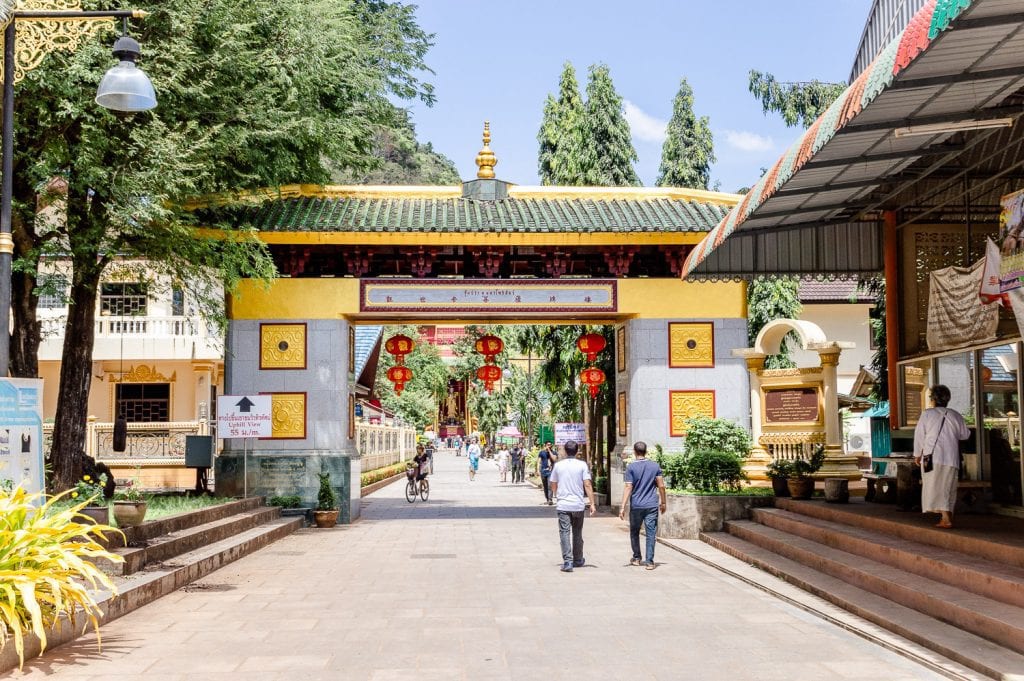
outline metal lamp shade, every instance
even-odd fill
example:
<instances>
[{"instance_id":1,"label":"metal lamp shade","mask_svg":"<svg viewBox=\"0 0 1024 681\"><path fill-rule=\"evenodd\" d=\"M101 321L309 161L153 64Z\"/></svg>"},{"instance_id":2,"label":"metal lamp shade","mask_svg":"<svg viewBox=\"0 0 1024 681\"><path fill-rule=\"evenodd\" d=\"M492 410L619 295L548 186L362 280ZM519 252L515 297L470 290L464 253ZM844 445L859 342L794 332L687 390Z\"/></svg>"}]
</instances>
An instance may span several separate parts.
<instances>
[{"instance_id":1,"label":"metal lamp shade","mask_svg":"<svg viewBox=\"0 0 1024 681\"><path fill-rule=\"evenodd\" d=\"M97 104L113 111L128 113L147 111L156 107L157 102L154 88L148 76L131 61L123 60L118 65L108 70L100 83L95 100Z\"/></svg>"}]
</instances>

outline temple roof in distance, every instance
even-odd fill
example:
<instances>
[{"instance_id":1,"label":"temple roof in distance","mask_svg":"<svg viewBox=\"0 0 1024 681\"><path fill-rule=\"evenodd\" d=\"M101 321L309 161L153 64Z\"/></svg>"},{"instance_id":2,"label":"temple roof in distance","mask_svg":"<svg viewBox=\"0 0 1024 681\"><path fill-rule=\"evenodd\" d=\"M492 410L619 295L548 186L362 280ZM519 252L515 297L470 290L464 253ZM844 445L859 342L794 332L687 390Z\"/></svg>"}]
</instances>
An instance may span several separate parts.
<instances>
[{"instance_id":1,"label":"temple roof in distance","mask_svg":"<svg viewBox=\"0 0 1024 681\"><path fill-rule=\"evenodd\" d=\"M495 180L473 180L460 187L337 186L293 185L231 198L229 209L235 223L254 227L262 232L390 232L537 233L706 232L720 222L741 196L700 190L665 188L522 187ZM201 215L214 208L210 202L194 206Z\"/></svg>"}]
</instances>

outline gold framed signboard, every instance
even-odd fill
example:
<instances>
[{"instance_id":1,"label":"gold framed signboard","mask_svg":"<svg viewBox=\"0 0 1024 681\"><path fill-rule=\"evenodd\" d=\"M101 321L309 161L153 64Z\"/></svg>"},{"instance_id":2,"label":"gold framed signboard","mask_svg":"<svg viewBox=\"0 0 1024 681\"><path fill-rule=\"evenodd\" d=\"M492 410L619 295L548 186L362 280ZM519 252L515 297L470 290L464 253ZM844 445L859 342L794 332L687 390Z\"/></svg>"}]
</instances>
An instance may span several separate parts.
<instances>
[{"instance_id":1,"label":"gold framed signboard","mask_svg":"<svg viewBox=\"0 0 1024 681\"><path fill-rule=\"evenodd\" d=\"M822 402L820 388L812 386L795 387L764 390L763 411L765 424L822 424Z\"/></svg>"},{"instance_id":2,"label":"gold framed signboard","mask_svg":"<svg viewBox=\"0 0 1024 681\"><path fill-rule=\"evenodd\" d=\"M672 390L669 394L670 437L685 437L687 430L687 420L697 416L706 416L714 419L716 412L716 401L715 390Z\"/></svg>"},{"instance_id":3,"label":"gold framed signboard","mask_svg":"<svg viewBox=\"0 0 1024 681\"><path fill-rule=\"evenodd\" d=\"M618 435L623 437L627 435L627 426L628 422L627 407L627 398L625 392L618 392L617 410L618 430Z\"/></svg>"},{"instance_id":4,"label":"gold framed signboard","mask_svg":"<svg viewBox=\"0 0 1024 681\"><path fill-rule=\"evenodd\" d=\"M621 326L616 329L616 335L615 340L616 348L617 372L622 373L626 371L626 330L624 326Z\"/></svg>"},{"instance_id":5,"label":"gold framed signboard","mask_svg":"<svg viewBox=\"0 0 1024 681\"><path fill-rule=\"evenodd\" d=\"M280 393L271 393L271 409L272 431L271 438L263 439L306 439L306 404L307 394L303 392L282 392Z\"/></svg>"}]
</instances>

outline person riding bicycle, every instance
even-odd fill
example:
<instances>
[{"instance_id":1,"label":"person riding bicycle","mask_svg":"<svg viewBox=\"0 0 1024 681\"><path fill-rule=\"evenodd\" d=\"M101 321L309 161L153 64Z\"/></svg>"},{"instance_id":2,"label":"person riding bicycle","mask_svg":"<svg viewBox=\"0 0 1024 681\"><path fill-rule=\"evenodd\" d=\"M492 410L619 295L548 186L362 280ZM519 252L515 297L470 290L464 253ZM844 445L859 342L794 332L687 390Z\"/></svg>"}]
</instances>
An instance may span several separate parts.
<instances>
[{"instance_id":1,"label":"person riding bicycle","mask_svg":"<svg viewBox=\"0 0 1024 681\"><path fill-rule=\"evenodd\" d=\"M418 444L416 447L416 454L413 458L412 462L415 466L415 470L416 480L419 481L425 479L429 472L429 455L427 455L422 444Z\"/></svg>"}]
</instances>

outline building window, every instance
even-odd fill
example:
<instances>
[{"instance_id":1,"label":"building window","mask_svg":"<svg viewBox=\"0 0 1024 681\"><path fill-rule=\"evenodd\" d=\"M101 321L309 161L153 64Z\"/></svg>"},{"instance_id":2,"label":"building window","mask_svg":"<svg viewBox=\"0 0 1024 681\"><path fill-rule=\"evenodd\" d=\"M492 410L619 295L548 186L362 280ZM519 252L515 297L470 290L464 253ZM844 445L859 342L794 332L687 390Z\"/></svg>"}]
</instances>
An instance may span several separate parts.
<instances>
[{"instance_id":1,"label":"building window","mask_svg":"<svg viewBox=\"0 0 1024 681\"><path fill-rule=\"evenodd\" d=\"M146 285L142 283L104 283L101 287L101 314L115 316L131 316L136 315L145 316L147 312L147 292Z\"/></svg>"},{"instance_id":2,"label":"building window","mask_svg":"<svg viewBox=\"0 0 1024 681\"><path fill-rule=\"evenodd\" d=\"M67 277L63 275L41 275L38 281L38 288L39 294L37 307L41 309L59 309L67 307L67 295L69 283Z\"/></svg>"},{"instance_id":3,"label":"building window","mask_svg":"<svg viewBox=\"0 0 1024 681\"><path fill-rule=\"evenodd\" d=\"M153 383L137 384L127 383L116 385L116 413L124 416L129 423L147 422L169 422L170 383Z\"/></svg>"},{"instance_id":4,"label":"building window","mask_svg":"<svg viewBox=\"0 0 1024 681\"><path fill-rule=\"evenodd\" d=\"M171 316L185 316L185 298L183 289L175 286L172 290L171 311Z\"/></svg>"}]
</instances>

